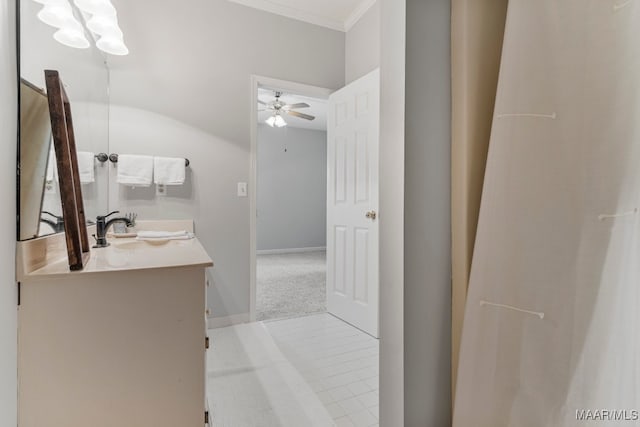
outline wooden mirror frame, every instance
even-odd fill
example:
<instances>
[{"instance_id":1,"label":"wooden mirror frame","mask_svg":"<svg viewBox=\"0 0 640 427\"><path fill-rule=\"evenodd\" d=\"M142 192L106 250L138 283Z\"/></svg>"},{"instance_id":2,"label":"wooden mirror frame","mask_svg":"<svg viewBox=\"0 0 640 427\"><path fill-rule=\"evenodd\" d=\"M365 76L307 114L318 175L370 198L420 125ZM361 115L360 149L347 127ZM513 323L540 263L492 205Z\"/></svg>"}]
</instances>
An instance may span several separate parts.
<instances>
[{"instance_id":1,"label":"wooden mirror frame","mask_svg":"<svg viewBox=\"0 0 640 427\"><path fill-rule=\"evenodd\" d=\"M75 141L70 104L58 72L54 70L45 70L45 77L54 147L57 161L58 175L69 265L70 271L82 270L88 261L90 249L88 240L85 214L80 181Z\"/></svg>"}]
</instances>

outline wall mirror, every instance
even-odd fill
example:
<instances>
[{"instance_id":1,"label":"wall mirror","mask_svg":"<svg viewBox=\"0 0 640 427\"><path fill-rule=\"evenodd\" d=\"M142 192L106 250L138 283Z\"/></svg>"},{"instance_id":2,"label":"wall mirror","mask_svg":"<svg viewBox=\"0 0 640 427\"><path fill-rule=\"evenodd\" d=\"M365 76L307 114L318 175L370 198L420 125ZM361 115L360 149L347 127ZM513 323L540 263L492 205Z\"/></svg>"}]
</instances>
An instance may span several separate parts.
<instances>
[{"instance_id":1,"label":"wall mirror","mask_svg":"<svg viewBox=\"0 0 640 427\"><path fill-rule=\"evenodd\" d=\"M104 54L97 49L94 43L87 49L71 48L60 43L53 38L56 29L42 22L37 16L44 5L32 0L18 0L19 12L20 112L19 168L20 172L19 185L20 199L18 217L18 240L25 240L62 231L63 219L60 192L54 158L48 107L43 114L41 110L42 102L46 107L45 70L58 70L64 79L65 89L72 107L77 152L85 161L81 178L85 212L88 221L107 210L108 184L108 162L104 163L94 157L101 153L108 153L109 85L109 72ZM75 11L78 19L83 20L83 16ZM89 157L92 164L88 166Z\"/></svg>"}]
</instances>

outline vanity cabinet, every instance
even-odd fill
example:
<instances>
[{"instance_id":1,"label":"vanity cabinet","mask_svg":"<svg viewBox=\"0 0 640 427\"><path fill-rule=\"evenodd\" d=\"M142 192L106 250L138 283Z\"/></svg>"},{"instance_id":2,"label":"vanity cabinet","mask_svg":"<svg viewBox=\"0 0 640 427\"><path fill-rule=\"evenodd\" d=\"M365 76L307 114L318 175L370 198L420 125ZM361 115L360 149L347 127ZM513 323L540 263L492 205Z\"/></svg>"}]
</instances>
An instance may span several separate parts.
<instances>
[{"instance_id":1,"label":"vanity cabinet","mask_svg":"<svg viewBox=\"0 0 640 427\"><path fill-rule=\"evenodd\" d=\"M173 241L159 247L135 241L114 243L109 248L93 250L89 263L82 272L65 272L62 265L48 265L22 277L20 285L19 328L19 427L58 427L81 426L104 427L200 427L205 425L206 351L206 289L205 268L213 265L197 239L187 241Z\"/></svg>"}]
</instances>

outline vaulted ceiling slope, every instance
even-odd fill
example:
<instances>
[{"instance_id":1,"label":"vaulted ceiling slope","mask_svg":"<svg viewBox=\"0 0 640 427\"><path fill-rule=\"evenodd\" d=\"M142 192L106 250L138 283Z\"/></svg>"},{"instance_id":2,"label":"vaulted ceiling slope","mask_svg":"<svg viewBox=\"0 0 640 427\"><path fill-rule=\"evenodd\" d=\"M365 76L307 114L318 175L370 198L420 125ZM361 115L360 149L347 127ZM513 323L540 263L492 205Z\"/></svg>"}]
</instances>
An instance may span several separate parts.
<instances>
[{"instance_id":1,"label":"vaulted ceiling slope","mask_svg":"<svg viewBox=\"0 0 640 427\"><path fill-rule=\"evenodd\" d=\"M230 1L284 16L336 30L341 31L348 31L366 12L377 0L228 0Z\"/></svg>"},{"instance_id":2,"label":"vaulted ceiling slope","mask_svg":"<svg viewBox=\"0 0 640 427\"><path fill-rule=\"evenodd\" d=\"M345 73L345 34L224 0L190 0L183 2L172 0L141 1L113 0L131 54L123 57L110 57L111 79L111 103L117 105L123 105L157 113L198 128L248 149L250 138L250 124L251 91L251 74L333 89L343 86Z\"/></svg>"}]
</instances>

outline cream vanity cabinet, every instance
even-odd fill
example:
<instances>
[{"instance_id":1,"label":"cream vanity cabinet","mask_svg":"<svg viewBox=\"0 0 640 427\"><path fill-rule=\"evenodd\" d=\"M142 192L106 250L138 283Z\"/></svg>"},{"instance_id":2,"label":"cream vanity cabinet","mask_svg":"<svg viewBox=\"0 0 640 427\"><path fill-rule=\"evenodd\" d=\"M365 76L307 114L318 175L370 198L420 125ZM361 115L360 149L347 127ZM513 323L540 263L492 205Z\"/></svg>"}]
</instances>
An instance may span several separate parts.
<instances>
[{"instance_id":1,"label":"cream vanity cabinet","mask_svg":"<svg viewBox=\"0 0 640 427\"><path fill-rule=\"evenodd\" d=\"M152 427L200 427L205 425L206 338L206 296L205 269L214 264L196 239L170 242L158 246L129 239L112 239L111 247L92 250L90 261L82 272L68 272L65 259L52 262L44 261L45 265L32 271L23 271L20 278L18 379L19 427ZM19 262L28 269L50 255L33 256L32 249L19 251Z\"/></svg>"}]
</instances>

